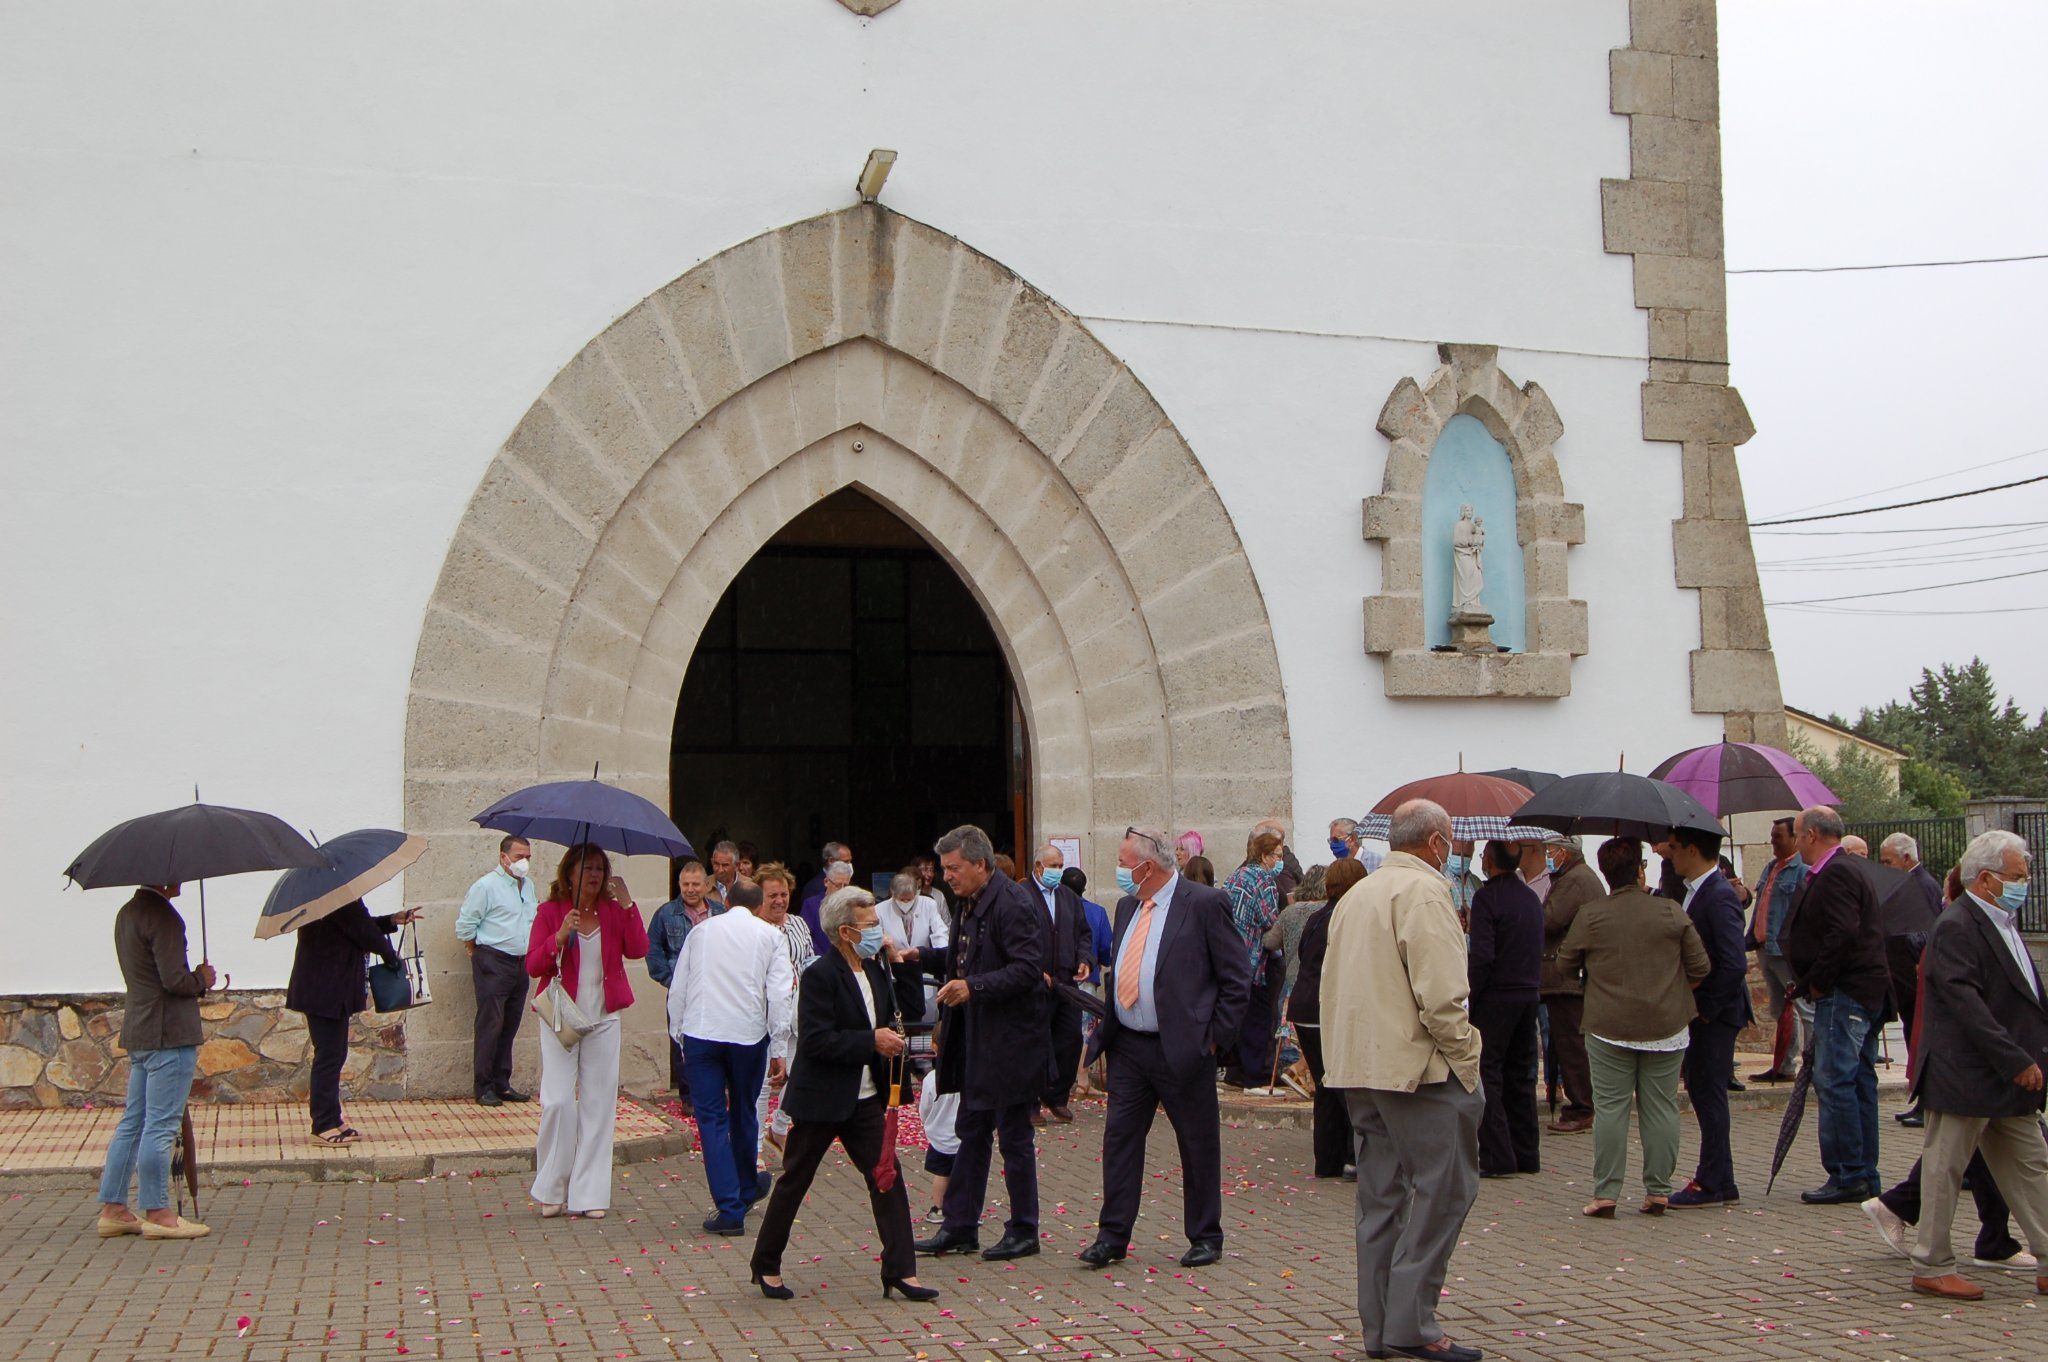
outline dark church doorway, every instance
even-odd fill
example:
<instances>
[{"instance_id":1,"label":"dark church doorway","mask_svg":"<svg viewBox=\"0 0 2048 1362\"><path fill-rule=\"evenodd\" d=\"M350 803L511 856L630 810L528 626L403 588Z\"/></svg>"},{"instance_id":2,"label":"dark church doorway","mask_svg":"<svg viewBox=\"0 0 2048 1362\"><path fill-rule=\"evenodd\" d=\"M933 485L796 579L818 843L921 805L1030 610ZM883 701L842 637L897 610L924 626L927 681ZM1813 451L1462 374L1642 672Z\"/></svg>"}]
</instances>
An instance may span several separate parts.
<instances>
[{"instance_id":1,"label":"dark church doorway","mask_svg":"<svg viewBox=\"0 0 2048 1362\"><path fill-rule=\"evenodd\" d=\"M753 844L761 861L784 859L807 880L827 839L850 843L861 884L900 868L957 823L973 822L987 829L1000 850L1018 845L1028 783L1021 714L1008 668L988 620L959 575L905 521L866 495L848 488L819 503L776 534L734 579L703 630L682 687L671 746L671 809L677 823L704 853L720 837Z\"/></svg>"}]
</instances>

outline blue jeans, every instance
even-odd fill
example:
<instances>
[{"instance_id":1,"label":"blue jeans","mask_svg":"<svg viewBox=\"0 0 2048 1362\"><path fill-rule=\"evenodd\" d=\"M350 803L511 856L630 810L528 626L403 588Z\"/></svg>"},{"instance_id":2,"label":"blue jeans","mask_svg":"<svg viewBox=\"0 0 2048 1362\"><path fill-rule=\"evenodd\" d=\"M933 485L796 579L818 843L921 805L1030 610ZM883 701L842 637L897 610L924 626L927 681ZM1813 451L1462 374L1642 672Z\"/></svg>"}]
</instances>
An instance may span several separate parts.
<instances>
[{"instance_id":1,"label":"blue jeans","mask_svg":"<svg viewBox=\"0 0 2048 1362\"><path fill-rule=\"evenodd\" d=\"M139 1173L138 1206L145 1211L161 1210L170 1206L169 1185L172 1148L177 1140L196 1065L197 1046L131 1052L126 1106L110 1142L99 1194L102 1204L126 1204L130 1179Z\"/></svg>"},{"instance_id":2,"label":"blue jeans","mask_svg":"<svg viewBox=\"0 0 2048 1362\"><path fill-rule=\"evenodd\" d=\"M756 1101L766 1074L768 1041L745 1045L683 1037L684 1068L699 1133L710 1192L722 1219L738 1223L758 1193L757 1163L759 1137Z\"/></svg>"},{"instance_id":3,"label":"blue jeans","mask_svg":"<svg viewBox=\"0 0 2048 1362\"><path fill-rule=\"evenodd\" d=\"M1815 1070L1813 1088L1819 1107L1819 1143L1823 1165L1835 1185L1878 1184L1878 1113L1875 1062L1878 1054L1880 1029L1874 1014L1838 990L1816 1000L1814 1016Z\"/></svg>"}]
</instances>

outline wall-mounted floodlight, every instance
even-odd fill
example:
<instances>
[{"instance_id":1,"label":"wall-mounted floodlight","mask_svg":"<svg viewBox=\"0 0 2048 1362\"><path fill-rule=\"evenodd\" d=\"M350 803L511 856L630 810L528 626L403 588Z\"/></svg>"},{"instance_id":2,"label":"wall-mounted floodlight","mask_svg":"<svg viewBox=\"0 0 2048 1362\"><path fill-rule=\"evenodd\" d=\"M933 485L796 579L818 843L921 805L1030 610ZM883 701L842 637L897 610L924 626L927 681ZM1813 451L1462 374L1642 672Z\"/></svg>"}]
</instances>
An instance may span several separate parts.
<instances>
[{"instance_id":1,"label":"wall-mounted floodlight","mask_svg":"<svg viewBox=\"0 0 2048 1362\"><path fill-rule=\"evenodd\" d=\"M870 152L857 182L857 190L862 202L872 203L878 200L897 156L897 152L889 149L875 149Z\"/></svg>"}]
</instances>

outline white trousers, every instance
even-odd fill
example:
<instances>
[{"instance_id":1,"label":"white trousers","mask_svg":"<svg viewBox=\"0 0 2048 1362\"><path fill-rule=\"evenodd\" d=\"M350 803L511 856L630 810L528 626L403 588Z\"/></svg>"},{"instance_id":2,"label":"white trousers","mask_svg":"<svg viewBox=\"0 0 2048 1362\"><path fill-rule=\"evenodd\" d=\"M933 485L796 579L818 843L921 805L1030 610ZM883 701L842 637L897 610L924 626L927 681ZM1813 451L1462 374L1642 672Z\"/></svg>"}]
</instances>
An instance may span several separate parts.
<instances>
[{"instance_id":1,"label":"white trousers","mask_svg":"<svg viewBox=\"0 0 2048 1362\"><path fill-rule=\"evenodd\" d=\"M609 1210L612 1191L613 1153L619 1083L621 1028L618 1017L609 1017L572 1049L564 1049L546 1026L540 1028L541 1071L539 1098L542 1108L536 1151L536 1171L531 1197L544 1204L566 1204L569 1211Z\"/></svg>"}]
</instances>

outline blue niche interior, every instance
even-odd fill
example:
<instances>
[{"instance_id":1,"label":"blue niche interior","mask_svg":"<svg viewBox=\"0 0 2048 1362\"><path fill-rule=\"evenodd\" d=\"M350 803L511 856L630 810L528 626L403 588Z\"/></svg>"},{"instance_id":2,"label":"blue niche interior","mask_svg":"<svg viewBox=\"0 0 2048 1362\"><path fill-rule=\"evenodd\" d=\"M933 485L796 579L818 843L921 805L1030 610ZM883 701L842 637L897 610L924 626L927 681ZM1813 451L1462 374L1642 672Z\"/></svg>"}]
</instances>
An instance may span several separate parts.
<instances>
[{"instance_id":1,"label":"blue niche interior","mask_svg":"<svg viewBox=\"0 0 2048 1362\"><path fill-rule=\"evenodd\" d=\"M1516 653L1527 649L1523 557L1517 535L1516 494L1513 470L1505 449L1476 417L1459 413L1444 425L1428 460L1422 507L1423 597L1427 646L1448 646L1452 567L1451 536L1462 505L1469 503L1484 526L1482 605L1495 619L1490 631L1494 643Z\"/></svg>"}]
</instances>

